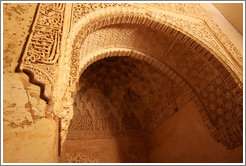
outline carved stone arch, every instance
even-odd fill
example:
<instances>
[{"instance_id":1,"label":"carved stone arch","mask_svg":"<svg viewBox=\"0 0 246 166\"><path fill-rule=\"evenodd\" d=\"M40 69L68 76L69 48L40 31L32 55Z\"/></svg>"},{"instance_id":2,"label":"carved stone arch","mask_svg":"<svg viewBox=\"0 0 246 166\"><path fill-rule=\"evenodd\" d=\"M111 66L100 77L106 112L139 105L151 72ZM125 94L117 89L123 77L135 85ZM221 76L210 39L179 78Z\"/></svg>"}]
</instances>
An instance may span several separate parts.
<instances>
[{"instance_id":1,"label":"carved stone arch","mask_svg":"<svg viewBox=\"0 0 246 166\"><path fill-rule=\"evenodd\" d=\"M81 47L88 36L94 32L109 26L118 25L131 25L144 26L156 31L170 36L175 39L174 45L178 44L187 46L194 55L206 59L206 64L211 65L217 75L213 77L213 81L209 82L198 91L197 84L191 84L195 90L199 92L200 97L210 114L215 121L219 117L214 110L214 102L217 97L229 103L228 108L222 104L217 105L216 109L222 109L224 114L220 117L232 116L228 124L222 117L222 124L216 122L215 132L215 137L229 148L233 148L242 144L242 103L243 99L242 88L243 75L242 64L242 56L235 52L228 51L227 41L216 37L205 21L188 17L162 10L154 10L148 7L135 4L76 4L82 6L82 8L61 3L49 3L47 4L40 4L34 22L20 65L20 69L30 71L37 82L45 86L45 95L49 100L50 108L61 120L62 131L60 132L63 141L66 135L66 129L63 125L67 126L72 115L71 109L73 104L72 98L75 91L76 82L79 78L79 65L81 53ZM220 89L224 95L215 94L215 89ZM187 80L189 80L188 75L180 73ZM235 111L230 111L232 106ZM147 55L153 55L150 53L144 53ZM184 56L184 60L189 59ZM193 68L189 68L191 72Z\"/></svg>"},{"instance_id":2,"label":"carved stone arch","mask_svg":"<svg viewBox=\"0 0 246 166\"><path fill-rule=\"evenodd\" d=\"M167 35L174 37L176 42L185 44L193 53L201 56L206 59L209 64L221 75L205 87L199 92L201 100L205 100L205 106L206 110L210 110L209 113L212 117L208 118L210 122L215 125L211 127L211 132L215 138L229 148L233 148L242 144L242 93L241 89L242 83L242 76L240 67L238 67L238 61L228 54L228 52L212 34L210 30L203 21L170 14L165 12L161 14L153 11L148 11L148 14L139 8L120 7L108 7L108 8L94 11L88 14L83 18L77 22L71 30L67 42L68 43L64 59L64 62L70 61L70 76L65 76L69 79L68 90L72 97L75 91L76 83L79 78L79 66L82 46L86 38L92 33L109 26L122 24L144 26ZM207 96L202 94L211 87L213 89L219 86L222 81L227 83L227 89L223 89L225 93L233 90L233 99L230 99L232 105L236 107L237 111L232 111L232 113L236 118L231 120L233 124L227 125L225 120L222 124L212 122L218 117L217 113L212 111L214 106L209 103L215 96L211 94L208 99ZM70 115L62 115L65 126L69 125L69 117L71 118L72 114L70 111ZM66 127L62 128L62 135L66 135ZM88 58L89 64L92 63L94 60ZM223 107L219 104L218 109ZM227 62L227 58L229 58L229 63Z\"/></svg>"},{"instance_id":3,"label":"carved stone arch","mask_svg":"<svg viewBox=\"0 0 246 166\"><path fill-rule=\"evenodd\" d=\"M209 115L207 114L206 107L197 93L192 87L182 76L175 72L171 67L152 56L146 54L132 49L124 48L107 48L109 49L100 50L100 51L89 54L81 61L82 65L80 69L79 70L79 78L81 78L84 71L92 64L103 59L111 57L131 57L147 63L158 70L162 73L165 74L166 77L175 82L184 90L184 94L181 95L188 98L184 101L186 102L190 100L194 100L197 107L203 119L205 124L211 133L212 136L217 140L221 141L221 140L222 139L217 136L218 132L217 133L218 130L214 124L213 121ZM69 124L67 121L70 121L72 116L72 112L71 111L66 114L62 120L64 120L67 122L63 123L62 122L61 134L62 138L61 139L61 144L65 141L68 128ZM222 143L226 144L223 140ZM80 86L78 84L76 87ZM71 108L68 110L72 110Z\"/></svg>"}]
</instances>

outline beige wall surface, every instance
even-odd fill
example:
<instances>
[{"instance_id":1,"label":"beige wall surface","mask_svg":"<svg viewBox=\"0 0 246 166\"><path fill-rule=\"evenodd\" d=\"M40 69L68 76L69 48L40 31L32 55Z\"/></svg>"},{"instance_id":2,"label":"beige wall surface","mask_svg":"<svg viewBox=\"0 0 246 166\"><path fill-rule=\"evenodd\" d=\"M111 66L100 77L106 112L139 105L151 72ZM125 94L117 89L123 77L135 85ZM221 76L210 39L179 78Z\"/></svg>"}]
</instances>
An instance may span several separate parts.
<instances>
[{"instance_id":1,"label":"beige wall surface","mask_svg":"<svg viewBox=\"0 0 246 166\"><path fill-rule=\"evenodd\" d=\"M237 30L238 31L239 31L242 36L243 34L243 3L213 3L213 4L224 16Z\"/></svg>"},{"instance_id":2,"label":"beige wall surface","mask_svg":"<svg viewBox=\"0 0 246 166\"><path fill-rule=\"evenodd\" d=\"M215 21L218 26L228 38L235 46L243 56L243 34L241 30L239 29L243 29L243 21L242 19L243 15L241 15L241 7L238 3L235 7L230 8L230 10L224 11L223 4L217 4L205 3L201 3L201 5L205 10L210 17ZM227 4L226 7L230 6L231 5ZM232 18L234 17L237 17L237 19ZM215 7L219 6L218 9ZM228 15L231 14L231 16Z\"/></svg>"},{"instance_id":3,"label":"beige wall surface","mask_svg":"<svg viewBox=\"0 0 246 166\"><path fill-rule=\"evenodd\" d=\"M243 162L243 146L240 146L232 150L227 150L222 144L218 143L212 138L202 120L198 110L195 106L193 102L190 102L180 110L173 116L161 125L161 127L151 136L151 140L150 159L153 162L164 162L171 163L182 162L195 163L193 162L202 163L213 163L222 162L222 163L239 162L237 163Z\"/></svg>"},{"instance_id":4,"label":"beige wall surface","mask_svg":"<svg viewBox=\"0 0 246 166\"><path fill-rule=\"evenodd\" d=\"M56 139L57 124L53 119L45 117L46 102L39 97L40 93L40 87L29 82L29 78L26 74L15 72L25 43L30 31L30 28L33 21L37 6L37 3L14 4L16 3L4 3L3 6L3 163L16 163L29 162L33 163L40 162L56 162Z\"/></svg>"}]
</instances>

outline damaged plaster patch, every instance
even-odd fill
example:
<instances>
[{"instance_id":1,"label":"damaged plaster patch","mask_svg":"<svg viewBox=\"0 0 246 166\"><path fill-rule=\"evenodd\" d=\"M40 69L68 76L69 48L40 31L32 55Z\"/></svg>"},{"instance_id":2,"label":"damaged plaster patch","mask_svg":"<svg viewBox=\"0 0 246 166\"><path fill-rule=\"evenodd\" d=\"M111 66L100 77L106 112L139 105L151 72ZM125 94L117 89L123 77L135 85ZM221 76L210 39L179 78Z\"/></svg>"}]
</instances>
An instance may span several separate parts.
<instances>
[{"instance_id":1,"label":"damaged plaster patch","mask_svg":"<svg viewBox=\"0 0 246 166\"><path fill-rule=\"evenodd\" d=\"M33 113L33 116L40 117L44 117L45 115L46 102L40 98L40 92L41 90L39 86L32 84L29 82L29 78L26 74L22 73L19 73L20 78L23 84L23 88L25 89L28 99L28 101L30 105L31 106L27 108L31 108L31 112Z\"/></svg>"},{"instance_id":2,"label":"damaged plaster patch","mask_svg":"<svg viewBox=\"0 0 246 166\"><path fill-rule=\"evenodd\" d=\"M18 74L12 73L7 73L3 75L3 114L4 116L3 121L13 126L13 122L16 125L21 125L24 121L33 122L32 118L30 113L26 110L25 105L28 101L28 97L26 93L25 89L23 89L23 85Z\"/></svg>"},{"instance_id":3,"label":"damaged plaster patch","mask_svg":"<svg viewBox=\"0 0 246 166\"><path fill-rule=\"evenodd\" d=\"M40 99L38 101L38 96L40 92L40 89L37 90L38 87L34 87L36 86L31 84L26 80L28 77L27 75L25 78L24 74L10 73L3 75L3 99L4 103L3 108L3 116L4 114L3 122L14 128L18 127L22 127L25 125L31 125L31 124L36 122L37 119L40 119L45 117L45 113L41 110L45 110L45 105L46 107L45 101L44 101ZM32 95L29 94L32 93Z\"/></svg>"}]
</instances>

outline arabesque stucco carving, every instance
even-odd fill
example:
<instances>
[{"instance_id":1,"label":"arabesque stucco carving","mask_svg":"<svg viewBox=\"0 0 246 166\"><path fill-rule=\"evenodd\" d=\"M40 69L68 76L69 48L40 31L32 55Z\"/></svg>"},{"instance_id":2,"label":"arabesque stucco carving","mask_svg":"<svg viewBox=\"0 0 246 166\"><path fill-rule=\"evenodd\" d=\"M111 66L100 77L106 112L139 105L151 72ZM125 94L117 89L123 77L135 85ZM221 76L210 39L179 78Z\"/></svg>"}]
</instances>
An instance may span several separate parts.
<instances>
[{"instance_id":1,"label":"arabesque stucco carving","mask_svg":"<svg viewBox=\"0 0 246 166\"><path fill-rule=\"evenodd\" d=\"M166 11L162 5L130 4L119 3L107 4L94 3L88 4L40 4L22 59L20 66L21 69L30 71L34 75L34 79L45 86L45 95L49 100L50 111L60 118L61 126L61 143L65 140L69 124L73 114L73 99L80 76L87 66L98 60L111 56L130 56L143 60L156 67L189 91L195 99L205 122L214 138L229 148L233 148L242 144L242 101L243 97L242 90L243 73L242 66L242 56L236 48L204 13L196 4L196 10L191 10L189 15L187 11L192 6L184 5L174 7L173 11ZM124 25L143 27L143 31L150 33L157 32L170 40L167 47L162 47L166 54L154 54L156 50L161 52L160 48L154 49L148 45L142 48L140 43L131 44L122 42L131 40L125 35L126 40L119 40L117 43L111 44L116 41L115 37L110 35L104 37L111 39L107 42L102 42L103 39L98 36L111 34L103 30L114 32L117 36L121 32L114 30L115 26L122 26L122 32L127 34L129 27L124 27ZM164 41L153 37L153 40L163 44ZM203 13L201 18L195 17L199 12ZM97 36L94 41L92 40L91 35ZM175 11L186 11L185 16L183 12L172 12ZM158 11L153 7L157 5ZM93 43L89 48L88 43ZM168 55L178 55L181 57L173 56ZM122 47L127 45L129 48Z\"/></svg>"}]
</instances>

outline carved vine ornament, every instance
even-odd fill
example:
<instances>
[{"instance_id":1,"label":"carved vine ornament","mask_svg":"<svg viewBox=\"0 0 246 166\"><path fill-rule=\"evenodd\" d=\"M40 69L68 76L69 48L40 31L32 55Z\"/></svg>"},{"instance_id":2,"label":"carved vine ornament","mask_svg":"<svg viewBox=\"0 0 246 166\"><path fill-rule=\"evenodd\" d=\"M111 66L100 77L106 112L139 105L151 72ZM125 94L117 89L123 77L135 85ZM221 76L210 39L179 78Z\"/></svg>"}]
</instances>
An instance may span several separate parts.
<instances>
[{"instance_id":1,"label":"carved vine ornament","mask_svg":"<svg viewBox=\"0 0 246 166\"><path fill-rule=\"evenodd\" d=\"M226 125L227 121L223 121L222 124L217 123L220 116L213 116L212 109L206 103L211 100L202 94L205 92L198 93L181 74L173 71L166 62L161 62L157 59L143 53L127 49L120 49L116 48L95 54L87 55L80 60L81 48L84 41L89 34L99 29L110 25L123 24L132 24L143 25L174 37L185 43L190 50L203 55L206 60L219 72L222 79L227 83L230 88L225 91L236 91L233 99L233 102L242 106L242 88L243 83L242 56L232 43L227 39L220 29L212 29L205 20L189 17L168 11L153 8L149 5L118 3L80 3L75 4L55 3L40 3L34 22L20 65L20 69L32 73L34 81L44 86L44 95L48 100L47 114L51 112L61 118L61 142L64 142L65 137L72 115L71 106L74 104L72 98L75 91L75 88L81 73L85 70L87 66L100 59L111 56L131 56L145 61L151 64L167 74L168 76L193 93L200 109L201 114L213 137L218 141L222 143L230 149L242 144L242 108L236 113L235 118L231 120L230 126ZM197 9L202 13L202 8L196 5ZM211 86L217 87L214 82ZM83 64L81 68L79 64Z\"/></svg>"}]
</instances>

